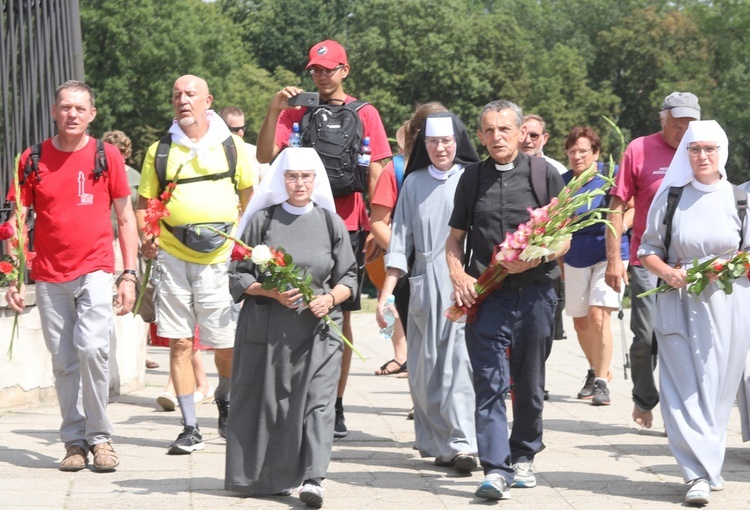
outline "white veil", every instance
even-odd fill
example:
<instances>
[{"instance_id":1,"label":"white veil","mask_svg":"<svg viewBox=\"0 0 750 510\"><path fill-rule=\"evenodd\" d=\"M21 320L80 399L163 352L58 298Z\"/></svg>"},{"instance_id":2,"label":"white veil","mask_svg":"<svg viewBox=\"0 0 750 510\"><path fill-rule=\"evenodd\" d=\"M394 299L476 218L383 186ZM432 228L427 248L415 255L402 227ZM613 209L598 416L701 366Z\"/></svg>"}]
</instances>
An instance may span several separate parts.
<instances>
[{"instance_id":1,"label":"white veil","mask_svg":"<svg viewBox=\"0 0 750 510\"><path fill-rule=\"evenodd\" d=\"M728 159L728 137L716 120L696 120L690 122L688 128L679 145L662 182L654 196L658 197L663 192L673 186L682 187L695 179L690 162L690 158L687 148L690 143L697 142L716 142L719 147L719 171L723 179L727 179L725 166Z\"/></svg>"},{"instance_id":2,"label":"white veil","mask_svg":"<svg viewBox=\"0 0 750 510\"><path fill-rule=\"evenodd\" d=\"M311 201L317 205L335 213L336 209L330 185L325 168L316 151L312 148L285 148L276 159L260 184L256 186L254 193L241 219L238 230L238 236L242 235L251 217L257 212L268 207L285 202L288 198L284 176L285 171L315 171L314 185L311 197Z\"/></svg>"}]
</instances>

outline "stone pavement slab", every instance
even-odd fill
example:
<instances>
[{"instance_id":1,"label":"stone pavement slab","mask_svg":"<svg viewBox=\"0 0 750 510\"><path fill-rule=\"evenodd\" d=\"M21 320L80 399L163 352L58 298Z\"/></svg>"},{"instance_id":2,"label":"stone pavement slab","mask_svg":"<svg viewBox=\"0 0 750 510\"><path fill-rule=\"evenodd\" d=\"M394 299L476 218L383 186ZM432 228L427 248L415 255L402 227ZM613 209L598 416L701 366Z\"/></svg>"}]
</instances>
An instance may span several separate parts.
<instances>
[{"instance_id":1,"label":"stone pavement slab","mask_svg":"<svg viewBox=\"0 0 750 510\"><path fill-rule=\"evenodd\" d=\"M433 465L433 459L422 459L413 448L413 422L405 419L411 406L407 379L372 374L392 353L390 345L379 338L373 314L355 313L355 342L368 360L364 363L355 358L344 403L350 435L335 442L327 480L324 508L368 510L418 508L453 509L490 507L543 510L574 509L586 510L679 509L686 489L669 449L658 410L652 430L640 430L631 420L630 382L623 379L619 326L613 318L615 342L610 406L594 407L575 398L587 369L570 320L565 323L569 339L555 342L547 367L550 399L545 408L545 451L538 455L535 464L540 485L533 489L512 489L510 501L490 502L474 498L473 491L482 478L481 471L463 476ZM14 409L0 414L0 509L143 509L176 510L229 508L258 509L305 508L297 497L244 498L223 490L225 444L216 431L216 407L208 401L196 407L206 443L205 451L183 456L168 456L165 449L181 430L179 412L163 412L155 402L168 377L167 349L149 347L149 356L160 363L160 368L147 371L146 387L132 394L114 397L108 409L116 431L114 442L122 463L116 472L103 474L87 469L76 473L62 473L56 468L64 452L58 438L59 416L56 405ZM726 490L712 493L709 509L750 509L750 448L741 441L738 412L734 408L728 432L725 468ZM209 354L204 354L212 383L216 386L217 378Z\"/></svg>"}]
</instances>

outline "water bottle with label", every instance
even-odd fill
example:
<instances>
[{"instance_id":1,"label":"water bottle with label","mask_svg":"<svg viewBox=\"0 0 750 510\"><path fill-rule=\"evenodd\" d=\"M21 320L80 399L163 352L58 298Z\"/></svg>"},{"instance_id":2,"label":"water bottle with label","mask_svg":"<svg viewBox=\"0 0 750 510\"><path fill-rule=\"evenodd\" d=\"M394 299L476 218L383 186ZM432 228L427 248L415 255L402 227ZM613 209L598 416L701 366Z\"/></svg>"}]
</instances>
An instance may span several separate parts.
<instances>
[{"instance_id":1,"label":"water bottle with label","mask_svg":"<svg viewBox=\"0 0 750 510\"><path fill-rule=\"evenodd\" d=\"M370 138L368 137L364 137L358 158L358 165L364 167L369 167L371 159Z\"/></svg>"},{"instance_id":2,"label":"water bottle with label","mask_svg":"<svg viewBox=\"0 0 750 510\"><path fill-rule=\"evenodd\" d=\"M303 297L299 297L293 304L293 305L298 307L303 304L304 300ZM287 283L286 286L286 290L288 291L293 289L294 288L291 283Z\"/></svg>"},{"instance_id":3,"label":"water bottle with label","mask_svg":"<svg viewBox=\"0 0 750 510\"><path fill-rule=\"evenodd\" d=\"M382 339L390 340L393 334L396 318L392 309L395 302L395 298L393 295L389 295L387 299L382 313L383 317L386 322L386 327L380 329L380 334Z\"/></svg>"},{"instance_id":4,"label":"water bottle with label","mask_svg":"<svg viewBox=\"0 0 750 510\"><path fill-rule=\"evenodd\" d=\"M288 144L289 147L301 147L301 139L300 128L299 123L294 122L292 130L289 137Z\"/></svg>"}]
</instances>

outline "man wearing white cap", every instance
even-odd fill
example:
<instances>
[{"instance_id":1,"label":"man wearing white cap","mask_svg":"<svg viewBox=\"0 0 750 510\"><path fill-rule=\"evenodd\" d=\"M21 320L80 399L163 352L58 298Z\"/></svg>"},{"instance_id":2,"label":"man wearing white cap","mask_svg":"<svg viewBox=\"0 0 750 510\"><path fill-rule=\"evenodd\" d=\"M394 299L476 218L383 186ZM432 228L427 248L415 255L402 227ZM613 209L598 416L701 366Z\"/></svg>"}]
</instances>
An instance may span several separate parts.
<instances>
[{"instance_id":1,"label":"man wearing white cap","mask_svg":"<svg viewBox=\"0 0 750 510\"><path fill-rule=\"evenodd\" d=\"M652 409L660 402L653 375L656 361L653 338L656 295L640 298L636 296L654 287L649 280L649 273L642 265L637 256L645 226L649 208L690 122L694 120L700 120L701 109L697 97L690 92L674 92L665 98L660 111L661 132L634 139L625 150L615 184L610 191L612 198L610 208L613 212L608 215L615 232L610 229L606 231L607 256L606 283L619 293L623 284L630 285L631 297L631 330L634 336L630 351L634 401L633 420L642 427L650 428L653 420ZM635 200L635 210L630 243L630 263L626 271L620 254L620 242L623 231L622 214L631 198Z\"/></svg>"}]
</instances>

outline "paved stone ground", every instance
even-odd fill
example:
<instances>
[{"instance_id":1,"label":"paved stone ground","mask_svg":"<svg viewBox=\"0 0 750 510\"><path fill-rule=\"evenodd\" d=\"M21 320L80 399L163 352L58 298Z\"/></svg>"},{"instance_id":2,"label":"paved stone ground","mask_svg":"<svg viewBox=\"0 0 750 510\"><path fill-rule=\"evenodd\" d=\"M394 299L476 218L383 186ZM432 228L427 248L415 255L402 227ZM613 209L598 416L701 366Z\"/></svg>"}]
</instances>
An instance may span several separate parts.
<instances>
[{"instance_id":1,"label":"paved stone ground","mask_svg":"<svg viewBox=\"0 0 750 510\"><path fill-rule=\"evenodd\" d=\"M336 441L326 482L325 508L355 509L434 508L456 509L495 506L506 508L606 510L679 508L686 490L667 444L659 412L652 430L639 430L631 420L630 383L622 378L619 326L614 318L615 352L613 363L612 406L596 408L575 399L587 367L569 321L565 328L571 339L555 343L548 365L548 388L552 396L545 409L545 451L536 458L539 485L536 489L513 489L511 501L489 502L472 497L482 472L463 477L433 465L431 459L421 459L413 449L413 422L404 419L410 407L407 379L371 375L391 354L390 347L379 340L373 314L355 314L355 336L367 363L354 359L345 404L350 436ZM76 473L61 473L56 467L64 452L58 438L59 416L56 406L17 409L0 414L0 509L147 509L174 510L229 508L273 509L305 507L296 497L242 498L223 490L225 444L216 431L216 408L208 402L197 407L207 445L205 451L186 456L166 456L166 447L181 430L179 412L164 412L154 403L168 377L167 349L150 348L150 356L161 364L161 368L147 371L147 387L133 394L114 398L108 410L116 428L115 444L122 463L116 473L100 474L87 469ZM710 509L750 509L750 448L741 442L738 412L734 408L729 426L724 474L727 490L711 494ZM216 372L208 373L216 385Z\"/></svg>"}]
</instances>

